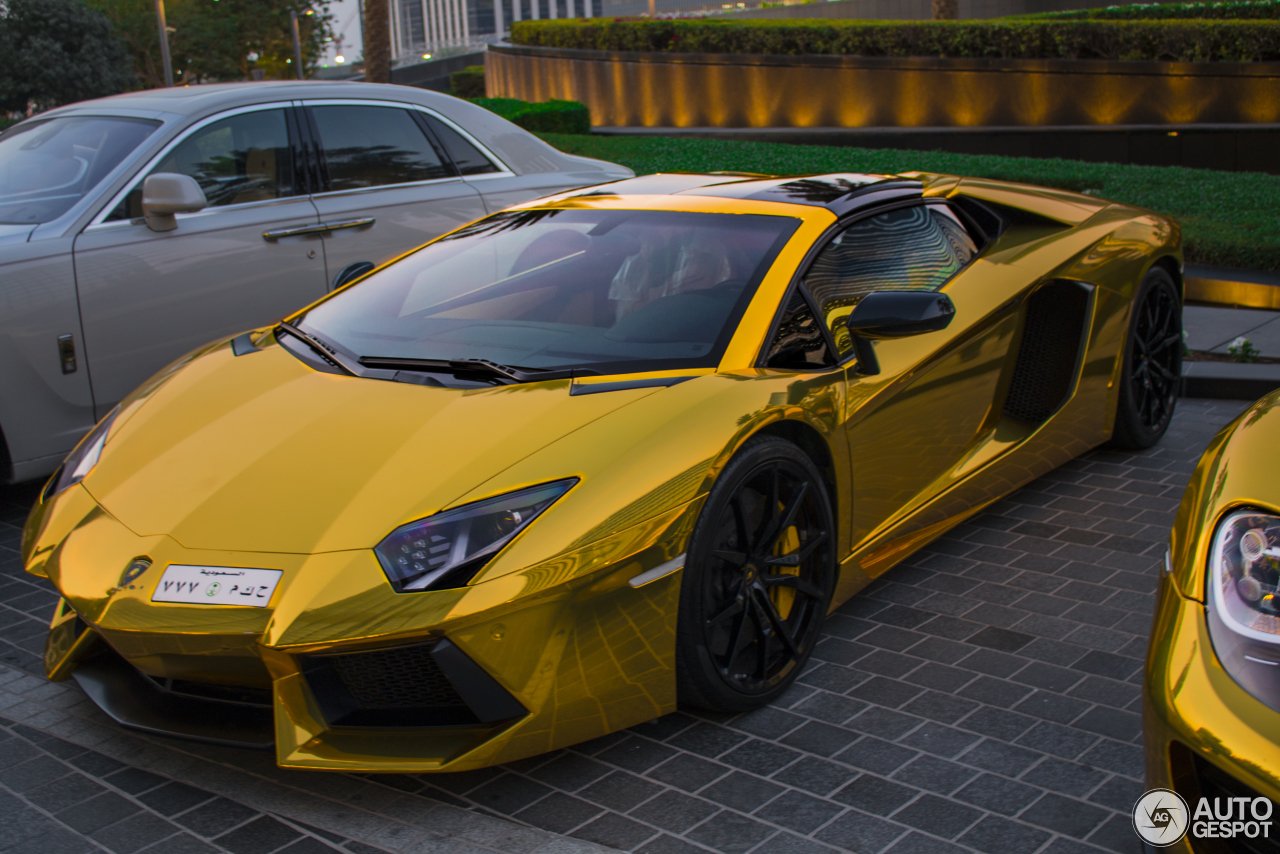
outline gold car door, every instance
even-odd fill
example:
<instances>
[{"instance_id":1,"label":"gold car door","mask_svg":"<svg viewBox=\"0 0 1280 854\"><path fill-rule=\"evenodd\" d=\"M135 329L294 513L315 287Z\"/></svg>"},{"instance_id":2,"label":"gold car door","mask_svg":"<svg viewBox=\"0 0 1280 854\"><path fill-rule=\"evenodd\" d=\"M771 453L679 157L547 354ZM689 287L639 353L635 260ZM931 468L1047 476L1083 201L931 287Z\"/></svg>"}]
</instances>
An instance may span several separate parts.
<instances>
[{"instance_id":1,"label":"gold car door","mask_svg":"<svg viewBox=\"0 0 1280 854\"><path fill-rule=\"evenodd\" d=\"M847 389L844 418L852 467L851 542L855 560L864 575L874 576L947 523L929 514L939 497L952 491L970 463L988 444L993 406L1016 321L1012 314L974 321L974 288L981 288L982 264L974 261L978 248L961 223L945 205L916 203L860 218L834 237L817 256L803 279L833 337L839 358L845 362ZM943 330L873 342L880 372L868 375L854 356L854 342L846 324L852 311L868 293L887 291L944 291L956 306L953 321Z\"/></svg>"}]
</instances>

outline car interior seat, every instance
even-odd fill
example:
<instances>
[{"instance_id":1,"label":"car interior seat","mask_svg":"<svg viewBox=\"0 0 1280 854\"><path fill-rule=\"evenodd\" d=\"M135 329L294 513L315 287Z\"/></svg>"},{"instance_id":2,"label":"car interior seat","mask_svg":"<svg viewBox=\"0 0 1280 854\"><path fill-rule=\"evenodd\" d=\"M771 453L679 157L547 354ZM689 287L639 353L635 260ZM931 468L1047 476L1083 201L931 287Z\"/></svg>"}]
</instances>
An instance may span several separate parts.
<instances>
[{"instance_id":1,"label":"car interior seat","mask_svg":"<svg viewBox=\"0 0 1280 854\"><path fill-rule=\"evenodd\" d=\"M244 152L243 181L242 188L235 193L227 203L234 204L277 198L277 174L276 149L250 148Z\"/></svg>"}]
</instances>

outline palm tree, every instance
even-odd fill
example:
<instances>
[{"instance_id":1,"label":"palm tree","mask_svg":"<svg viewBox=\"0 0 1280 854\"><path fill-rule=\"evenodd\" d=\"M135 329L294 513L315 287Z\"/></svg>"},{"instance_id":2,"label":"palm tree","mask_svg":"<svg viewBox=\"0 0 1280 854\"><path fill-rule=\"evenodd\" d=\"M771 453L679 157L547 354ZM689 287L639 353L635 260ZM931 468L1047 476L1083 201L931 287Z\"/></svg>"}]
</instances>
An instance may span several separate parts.
<instances>
[{"instance_id":1,"label":"palm tree","mask_svg":"<svg viewBox=\"0 0 1280 854\"><path fill-rule=\"evenodd\" d=\"M932 17L936 20L952 20L958 18L958 0L932 0Z\"/></svg>"},{"instance_id":2,"label":"palm tree","mask_svg":"<svg viewBox=\"0 0 1280 854\"><path fill-rule=\"evenodd\" d=\"M369 82L390 83L390 29L389 6L391 0L368 0L364 3L363 34L364 79Z\"/></svg>"}]
</instances>

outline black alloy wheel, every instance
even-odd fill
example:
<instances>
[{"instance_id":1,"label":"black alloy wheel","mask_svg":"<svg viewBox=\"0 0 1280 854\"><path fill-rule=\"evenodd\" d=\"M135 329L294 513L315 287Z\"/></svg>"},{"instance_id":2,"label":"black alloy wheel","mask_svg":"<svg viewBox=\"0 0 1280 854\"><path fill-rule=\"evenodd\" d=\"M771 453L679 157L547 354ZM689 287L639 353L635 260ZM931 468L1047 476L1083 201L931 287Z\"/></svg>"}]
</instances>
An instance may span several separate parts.
<instances>
[{"instance_id":1,"label":"black alloy wheel","mask_svg":"<svg viewBox=\"0 0 1280 854\"><path fill-rule=\"evenodd\" d=\"M1141 449L1154 445L1165 432L1172 418L1180 389L1183 340L1180 296L1174 281L1166 271L1157 267L1150 270L1138 289L1133 308L1112 443L1120 448Z\"/></svg>"},{"instance_id":2,"label":"black alloy wheel","mask_svg":"<svg viewBox=\"0 0 1280 854\"><path fill-rule=\"evenodd\" d=\"M818 469L803 451L783 439L764 437L750 441L722 473L702 512L692 538L683 577L677 632L677 681L680 704L729 712L765 705L783 692L795 679L819 638L835 579L833 516L829 496Z\"/></svg>"}]
</instances>

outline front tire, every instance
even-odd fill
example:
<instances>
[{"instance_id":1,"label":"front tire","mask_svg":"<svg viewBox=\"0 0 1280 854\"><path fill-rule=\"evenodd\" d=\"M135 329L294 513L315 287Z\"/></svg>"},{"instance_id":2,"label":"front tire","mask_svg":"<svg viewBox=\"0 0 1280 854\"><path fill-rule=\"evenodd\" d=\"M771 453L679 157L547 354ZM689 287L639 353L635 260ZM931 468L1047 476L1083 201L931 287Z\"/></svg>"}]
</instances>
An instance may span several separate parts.
<instances>
[{"instance_id":1,"label":"front tire","mask_svg":"<svg viewBox=\"0 0 1280 854\"><path fill-rule=\"evenodd\" d=\"M1182 348L1181 302L1177 288L1170 274L1158 266L1148 272L1138 289L1134 302L1128 339L1126 343L1117 410L1111 445L1124 449L1144 449L1152 446L1163 436L1172 418L1180 388Z\"/></svg>"},{"instance_id":2,"label":"front tire","mask_svg":"<svg viewBox=\"0 0 1280 854\"><path fill-rule=\"evenodd\" d=\"M779 696L796 678L819 638L835 579L835 533L831 503L821 475L811 459L795 445L775 437L761 437L749 441L727 467L712 490L693 532L683 575L677 629L677 685L679 704L724 712L738 712L765 705Z\"/></svg>"}]
</instances>

